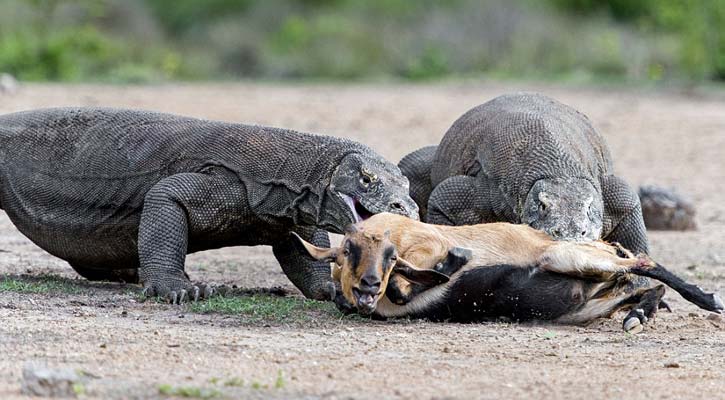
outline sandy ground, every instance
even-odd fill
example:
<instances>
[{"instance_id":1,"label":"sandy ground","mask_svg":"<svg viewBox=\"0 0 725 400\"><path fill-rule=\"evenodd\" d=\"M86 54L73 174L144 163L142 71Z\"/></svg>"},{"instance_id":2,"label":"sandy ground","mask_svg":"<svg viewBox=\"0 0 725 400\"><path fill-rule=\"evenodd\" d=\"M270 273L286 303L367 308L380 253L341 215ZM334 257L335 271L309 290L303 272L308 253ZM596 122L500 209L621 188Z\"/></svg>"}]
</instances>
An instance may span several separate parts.
<instances>
[{"instance_id":1,"label":"sandy ground","mask_svg":"<svg viewBox=\"0 0 725 400\"><path fill-rule=\"evenodd\" d=\"M78 279L68 265L37 248L14 228L4 213L0 213L0 279L25 274L31 277L54 276L71 279L77 293L29 294L0 290L0 398L20 397L22 366L32 360L86 372L85 398L152 398L161 396L158 385L186 386L215 390L218 397L271 398L722 398L725 394L725 323L692 306L671 291L666 295L675 313L661 313L636 337L621 332L621 315L583 327L496 323L463 325L409 321L379 322L329 316L289 322L249 322L235 316L193 313L187 308L137 301L135 285L93 284ZM632 184L653 183L675 186L696 202L700 230L686 233L650 232L652 256L701 286L725 295L725 95L629 89L564 88L520 84L454 83L442 85L365 85L361 86L248 84L168 85L145 87L27 85L14 95L0 95L0 113L50 106L95 105L152 109L200 117L279 126L348 137L365 142L393 161L420 146L437 142L453 121L469 108L505 92L536 89L586 112L609 142L618 172ZM190 256L186 267L193 279L251 287L290 286L266 247L223 249ZM220 383L235 379L243 384L230 386ZM284 387L274 387L281 373Z\"/></svg>"}]
</instances>

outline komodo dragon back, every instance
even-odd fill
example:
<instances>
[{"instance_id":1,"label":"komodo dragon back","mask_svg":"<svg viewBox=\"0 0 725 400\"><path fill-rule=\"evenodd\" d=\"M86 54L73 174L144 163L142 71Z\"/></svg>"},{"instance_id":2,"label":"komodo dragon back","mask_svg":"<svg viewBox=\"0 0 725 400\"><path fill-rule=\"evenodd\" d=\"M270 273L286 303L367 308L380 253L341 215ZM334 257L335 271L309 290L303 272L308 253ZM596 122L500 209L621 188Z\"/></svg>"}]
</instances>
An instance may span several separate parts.
<instances>
[{"instance_id":1,"label":"komodo dragon back","mask_svg":"<svg viewBox=\"0 0 725 400\"><path fill-rule=\"evenodd\" d=\"M540 94L530 93L515 93L501 96L474 108L455 121L433 153L431 147L418 150L401 160L401 168L411 181L414 198L427 204L425 221L438 224L461 225L500 221L523 223L546 232L555 238L573 240L603 239L620 242L632 251L647 253L648 247L638 198L626 182L613 174L611 155L603 138L594 128L588 118L571 107ZM430 169L426 179L427 164Z\"/></svg>"},{"instance_id":2,"label":"komodo dragon back","mask_svg":"<svg viewBox=\"0 0 725 400\"><path fill-rule=\"evenodd\" d=\"M443 138L438 148L431 172L431 181L434 187L451 175L468 175L479 170L495 182L508 195L518 197L525 196L532 184L539 179L551 177L582 177L591 181L595 186L599 186L598 177L611 171L611 157L603 138L596 131L587 117L574 109L548 97L534 93L516 93L500 96L469 111L456 121Z\"/></svg>"}]
</instances>

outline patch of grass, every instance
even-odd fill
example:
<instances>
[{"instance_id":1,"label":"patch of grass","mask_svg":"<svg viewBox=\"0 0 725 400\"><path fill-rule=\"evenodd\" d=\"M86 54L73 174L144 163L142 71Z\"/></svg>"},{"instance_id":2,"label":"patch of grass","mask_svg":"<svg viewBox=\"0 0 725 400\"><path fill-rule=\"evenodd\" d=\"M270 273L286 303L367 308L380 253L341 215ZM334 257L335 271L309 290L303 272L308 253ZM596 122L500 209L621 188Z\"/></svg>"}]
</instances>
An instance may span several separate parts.
<instances>
[{"instance_id":1,"label":"patch of grass","mask_svg":"<svg viewBox=\"0 0 725 400\"><path fill-rule=\"evenodd\" d=\"M557 335L556 333L551 331L547 331L543 336L544 339L547 340L551 340L557 337Z\"/></svg>"},{"instance_id":2,"label":"patch of grass","mask_svg":"<svg viewBox=\"0 0 725 400\"><path fill-rule=\"evenodd\" d=\"M230 379L229 379L224 382L224 386L236 387L240 387L244 386L244 381L240 378L235 377Z\"/></svg>"},{"instance_id":3,"label":"patch of grass","mask_svg":"<svg viewBox=\"0 0 725 400\"><path fill-rule=\"evenodd\" d=\"M189 304L189 311L200 313L218 313L239 316L247 322L268 322L272 323L291 322L302 322L321 317L335 318L339 316L334 304L327 302L322 302L294 297L283 297L264 295L250 295L252 296L228 297L213 297L205 301Z\"/></svg>"},{"instance_id":4,"label":"patch of grass","mask_svg":"<svg viewBox=\"0 0 725 400\"><path fill-rule=\"evenodd\" d=\"M282 370L278 370L277 378L276 378L274 386L276 389L280 389L284 388L286 383L285 384L284 376Z\"/></svg>"},{"instance_id":5,"label":"patch of grass","mask_svg":"<svg viewBox=\"0 0 725 400\"><path fill-rule=\"evenodd\" d=\"M85 386L81 383L78 382L78 383L73 384L72 389L73 391L77 396L82 395L86 393Z\"/></svg>"},{"instance_id":6,"label":"patch of grass","mask_svg":"<svg viewBox=\"0 0 725 400\"><path fill-rule=\"evenodd\" d=\"M161 395L182 397L187 398L195 398L206 399L215 398L221 396L221 392L215 389L210 389L191 386L181 386L177 387L167 384L158 385L158 390Z\"/></svg>"},{"instance_id":7,"label":"patch of grass","mask_svg":"<svg viewBox=\"0 0 725 400\"><path fill-rule=\"evenodd\" d=\"M41 278L30 277L26 278L12 277L4 277L0 278L0 292L11 292L31 294L51 294L55 293L74 294L79 294L82 290L73 281L65 278L51 276L39 277Z\"/></svg>"}]
</instances>

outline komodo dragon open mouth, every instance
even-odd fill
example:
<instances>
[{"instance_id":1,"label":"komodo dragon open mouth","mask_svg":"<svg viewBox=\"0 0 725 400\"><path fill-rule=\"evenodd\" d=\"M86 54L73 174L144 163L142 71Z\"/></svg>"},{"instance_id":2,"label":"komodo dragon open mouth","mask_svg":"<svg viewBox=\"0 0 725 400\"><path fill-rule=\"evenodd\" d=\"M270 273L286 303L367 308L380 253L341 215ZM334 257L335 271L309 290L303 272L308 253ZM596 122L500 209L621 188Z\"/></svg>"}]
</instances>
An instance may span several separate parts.
<instances>
[{"instance_id":1,"label":"komodo dragon open mouth","mask_svg":"<svg viewBox=\"0 0 725 400\"><path fill-rule=\"evenodd\" d=\"M356 199L348 195L337 192L344 201L350 210L352 214L354 219L353 223L361 222L371 217L374 213L370 211L366 208Z\"/></svg>"}]
</instances>

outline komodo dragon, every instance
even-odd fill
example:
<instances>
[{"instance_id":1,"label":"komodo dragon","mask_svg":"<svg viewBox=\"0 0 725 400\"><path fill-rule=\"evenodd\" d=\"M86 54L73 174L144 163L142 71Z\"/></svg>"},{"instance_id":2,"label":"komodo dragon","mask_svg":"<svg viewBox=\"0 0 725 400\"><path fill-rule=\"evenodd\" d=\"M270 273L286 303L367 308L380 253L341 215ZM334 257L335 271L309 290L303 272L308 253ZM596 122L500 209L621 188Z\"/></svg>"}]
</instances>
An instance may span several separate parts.
<instances>
[{"instance_id":1,"label":"komodo dragon","mask_svg":"<svg viewBox=\"0 0 725 400\"><path fill-rule=\"evenodd\" d=\"M404 157L398 165L410 181L411 195L419 205L427 223L461 225L500 221L526 224L546 232L556 239L602 239L618 243L636 253L648 253L648 243L638 196L622 179L612 174L611 156L603 138L595 131L587 117L572 108L540 94L516 93L501 96L474 108L455 121L438 146L424 147Z\"/></svg>"},{"instance_id":2,"label":"komodo dragon","mask_svg":"<svg viewBox=\"0 0 725 400\"><path fill-rule=\"evenodd\" d=\"M95 108L60 108L22 112L0 116L0 206L21 232L46 251L67 261L79 274L92 280L119 279L143 284L146 296L161 296L176 303L209 295L208 287L192 284L183 269L186 253L235 245L270 245L285 274L308 298L329 299L334 292L328 265L299 257L290 230L322 245L329 244L326 231L341 233L346 225L384 211L418 218L418 208L408 194L408 181L395 166L364 145L349 140L266 127L202 120L152 112Z\"/></svg>"}]
</instances>

